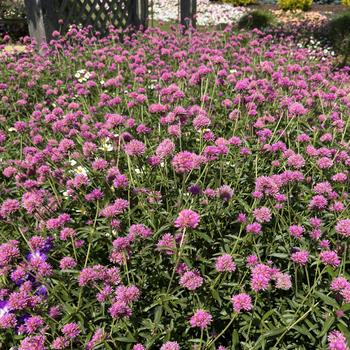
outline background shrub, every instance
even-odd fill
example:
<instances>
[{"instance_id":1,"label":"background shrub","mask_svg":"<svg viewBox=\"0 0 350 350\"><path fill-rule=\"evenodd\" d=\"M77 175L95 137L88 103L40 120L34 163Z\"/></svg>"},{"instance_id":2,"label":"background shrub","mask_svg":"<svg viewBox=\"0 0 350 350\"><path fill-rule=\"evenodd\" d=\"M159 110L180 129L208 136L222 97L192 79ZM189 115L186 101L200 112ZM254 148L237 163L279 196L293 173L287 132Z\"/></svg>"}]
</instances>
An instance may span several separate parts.
<instances>
[{"instance_id":1,"label":"background shrub","mask_svg":"<svg viewBox=\"0 0 350 350\"><path fill-rule=\"evenodd\" d=\"M249 13L243 16L240 20L238 24L239 28L252 29L256 28L261 29L263 29L272 26L275 22L275 20L271 12L267 11L257 10Z\"/></svg>"},{"instance_id":2,"label":"background shrub","mask_svg":"<svg viewBox=\"0 0 350 350\"><path fill-rule=\"evenodd\" d=\"M254 0L223 0L224 3L228 3L233 5L236 6L245 6L254 4L257 2Z\"/></svg>"},{"instance_id":3,"label":"background shrub","mask_svg":"<svg viewBox=\"0 0 350 350\"><path fill-rule=\"evenodd\" d=\"M0 0L0 19L5 18L12 18L25 17L25 5L23 0Z\"/></svg>"},{"instance_id":4,"label":"background shrub","mask_svg":"<svg viewBox=\"0 0 350 350\"><path fill-rule=\"evenodd\" d=\"M301 10L306 11L310 9L312 5L313 1L311 0L278 0L278 2L277 2L279 7L284 10Z\"/></svg>"},{"instance_id":5,"label":"background shrub","mask_svg":"<svg viewBox=\"0 0 350 350\"><path fill-rule=\"evenodd\" d=\"M342 64L345 65L348 61L350 54L350 11L340 15L331 20L328 26L328 33L329 39L333 44L334 48L343 56Z\"/></svg>"}]
</instances>

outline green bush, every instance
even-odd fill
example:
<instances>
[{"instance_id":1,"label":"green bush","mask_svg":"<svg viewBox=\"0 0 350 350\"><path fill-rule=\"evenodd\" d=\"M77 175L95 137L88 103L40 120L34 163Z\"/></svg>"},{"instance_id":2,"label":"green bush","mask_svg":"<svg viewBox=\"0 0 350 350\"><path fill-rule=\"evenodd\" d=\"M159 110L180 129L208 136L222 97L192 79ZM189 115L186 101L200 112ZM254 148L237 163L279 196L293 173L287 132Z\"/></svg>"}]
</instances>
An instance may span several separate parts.
<instances>
[{"instance_id":1,"label":"green bush","mask_svg":"<svg viewBox=\"0 0 350 350\"><path fill-rule=\"evenodd\" d=\"M343 56L343 65L346 64L350 56L350 11L333 18L328 25L328 35L330 40L333 44L334 47L339 54Z\"/></svg>"},{"instance_id":2,"label":"green bush","mask_svg":"<svg viewBox=\"0 0 350 350\"><path fill-rule=\"evenodd\" d=\"M233 5L236 6L246 6L251 5L256 3L256 0L223 0L224 3L228 3Z\"/></svg>"},{"instance_id":3,"label":"green bush","mask_svg":"<svg viewBox=\"0 0 350 350\"><path fill-rule=\"evenodd\" d=\"M263 29L272 26L275 22L275 20L271 12L267 11L255 10L245 15L240 19L238 24L239 28L252 29L256 28L259 29Z\"/></svg>"},{"instance_id":4,"label":"green bush","mask_svg":"<svg viewBox=\"0 0 350 350\"><path fill-rule=\"evenodd\" d=\"M3 18L12 18L25 17L25 7L24 0L0 0L0 19Z\"/></svg>"},{"instance_id":5,"label":"green bush","mask_svg":"<svg viewBox=\"0 0 350 350\"><path fill-rule=\"evenodd\" d=\"M295 10L299 10L306 11L310 9L312 5L313 1L314 0L278 0L278 6L285 11L290 10L294 11Z\"/></svg>"}]
</instances>

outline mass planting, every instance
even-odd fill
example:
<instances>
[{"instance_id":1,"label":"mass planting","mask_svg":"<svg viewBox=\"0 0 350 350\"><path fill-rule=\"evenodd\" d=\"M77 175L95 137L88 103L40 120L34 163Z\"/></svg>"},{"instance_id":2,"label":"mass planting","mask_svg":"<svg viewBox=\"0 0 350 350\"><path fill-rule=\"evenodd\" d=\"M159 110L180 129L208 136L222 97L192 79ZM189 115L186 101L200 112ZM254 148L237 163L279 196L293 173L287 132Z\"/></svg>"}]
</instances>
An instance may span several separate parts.
<instances>
[{"instance_id":1,"label":"mass planting","mask_svg":"<svg viewBox=\"0 0 350 350\"><path fill-rule=\"evenodd\" d=\"M142 33L121 32L111 28L109 36L103 39L89 28L79 29L73 26L65 37L54 32L54 40L37 51L34 43L26 39L23 53L2 53L0 59L0 238L0 345L2 349L34 350L53 349L159 349L163 350L206 349L348 349L350 296L349 254L350 220L349 200L350 132L349 128L350 80L347 69L334 70L332 57L317 49L311 54L290 36L280 40L258 31L236 33L230 26L221 32L163 32L158 29L149 29Z\"/></svg>"}]
</instances>

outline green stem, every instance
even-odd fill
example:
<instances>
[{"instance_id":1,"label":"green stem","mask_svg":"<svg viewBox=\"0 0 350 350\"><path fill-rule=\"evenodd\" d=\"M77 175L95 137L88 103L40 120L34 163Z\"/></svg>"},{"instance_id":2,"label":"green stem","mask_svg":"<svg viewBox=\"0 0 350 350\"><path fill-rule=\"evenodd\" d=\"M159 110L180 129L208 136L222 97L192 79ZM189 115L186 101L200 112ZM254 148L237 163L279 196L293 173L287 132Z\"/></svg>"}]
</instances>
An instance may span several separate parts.
<instances>
[{"instance_id":1,"label":"green stem","mask_svg":"<svg viewBox=\"0 0 350 350\"><path fill-rule=\"evenodd\" d=\"M225 327L213 340L209 341L209 342L205 347L205 349L208 349L211 345L215 344L215 343L227 330L232 324L235 319L235 316L238 314L234 314L231 319L230 321Z\"/></svg>"}]
</instances>

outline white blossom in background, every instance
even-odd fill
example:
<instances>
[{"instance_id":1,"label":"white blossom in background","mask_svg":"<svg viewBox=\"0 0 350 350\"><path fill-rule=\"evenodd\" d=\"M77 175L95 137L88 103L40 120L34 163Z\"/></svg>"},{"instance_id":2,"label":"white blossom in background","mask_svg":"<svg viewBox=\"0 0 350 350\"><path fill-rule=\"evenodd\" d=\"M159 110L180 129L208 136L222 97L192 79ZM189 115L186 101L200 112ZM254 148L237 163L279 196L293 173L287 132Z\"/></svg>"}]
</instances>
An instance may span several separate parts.
<instances>
[{"instance_id":1,"label":"white blossom in background","mask_svg":"<svg viewBox=\"0 0 350 350\"><path fill-rule=\"evenodd\" d=\"M208 0L197 0L197 24L200 26L226 24L230 24L236 22L248 11L247 8L241 7L235 7L229 4L222 4L212 3ZM179 12L179 4L177 0L153 0L153 15L155 20L163 21L165 22L178 20Z\"/></svg>"}]
</instances>

